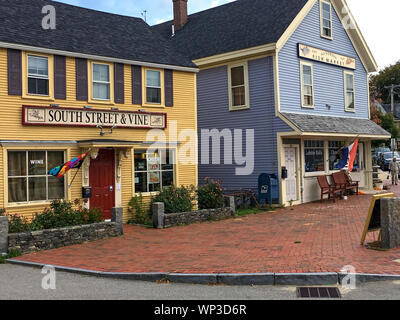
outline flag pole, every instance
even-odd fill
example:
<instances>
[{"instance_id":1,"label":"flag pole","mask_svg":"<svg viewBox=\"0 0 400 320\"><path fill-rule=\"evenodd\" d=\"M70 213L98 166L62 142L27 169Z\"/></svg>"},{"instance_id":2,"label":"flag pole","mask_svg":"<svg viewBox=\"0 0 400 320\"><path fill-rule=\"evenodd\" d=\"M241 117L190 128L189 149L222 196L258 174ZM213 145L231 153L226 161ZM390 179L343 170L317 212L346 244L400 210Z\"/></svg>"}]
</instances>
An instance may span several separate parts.
<instances>
[{"instance_id":1,"label":"flag pole","mask_svg":"<svg viewBox=\"0 0 400 320\"><path fill-rule=\"evenodd\" d=\"M70 184L69 185L69 190L71 188L74 181L77 175L81 168L81 166L76 172Z\"/></svg>"}]
</instances>

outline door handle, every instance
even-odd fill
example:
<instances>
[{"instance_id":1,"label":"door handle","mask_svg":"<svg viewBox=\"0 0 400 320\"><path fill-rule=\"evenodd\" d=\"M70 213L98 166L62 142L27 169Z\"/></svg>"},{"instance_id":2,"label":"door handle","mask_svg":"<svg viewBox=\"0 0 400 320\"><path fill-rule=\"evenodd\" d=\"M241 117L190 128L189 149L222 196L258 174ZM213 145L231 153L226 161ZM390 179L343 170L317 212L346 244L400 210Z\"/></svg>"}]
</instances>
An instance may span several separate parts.
<instances>
[{"instance_id":1,"label":"door handle","mask_svg":"<svg viewBox=\"0 0 400 320\"><path fill-rule=\"evenodd\" d=\"M112 192L114 189L114 187L112 186L110 186L109 190Z\"/></svg>"}]
</instances>

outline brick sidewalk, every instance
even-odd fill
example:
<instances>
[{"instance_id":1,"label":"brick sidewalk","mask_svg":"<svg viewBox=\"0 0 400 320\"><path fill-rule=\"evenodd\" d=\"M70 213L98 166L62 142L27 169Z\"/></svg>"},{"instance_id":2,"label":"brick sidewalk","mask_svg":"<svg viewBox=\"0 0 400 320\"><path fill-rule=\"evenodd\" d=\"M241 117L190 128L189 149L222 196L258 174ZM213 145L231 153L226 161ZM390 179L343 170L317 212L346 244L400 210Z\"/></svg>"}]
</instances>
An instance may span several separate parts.
<instances>
[{"instance_id":1,"label":"brick sidewalk","mask_svg":"<svg viewBox=\"0 0 400 320\"><path fill-rule=\"evenodd\" d=\"M351 196L348 201L307 204L270 213L264 213L231 220L193 225L162 230L147 229L134 226L125 226L125 233L123 237L52 250L23 256L19 260L69 267L111 272L165 272L188 273L255 273L272 272L281 273L338 272L344 265L353 265L358 273L400 274L400 263L394 261L400 258L400 248L387 252L368 250L360 245L360 239L370 203L371 196ZM370 235L367 240L373 242L374 236ZM400 187L394 191L400 196Z\"/></svg>"}]
</instances>

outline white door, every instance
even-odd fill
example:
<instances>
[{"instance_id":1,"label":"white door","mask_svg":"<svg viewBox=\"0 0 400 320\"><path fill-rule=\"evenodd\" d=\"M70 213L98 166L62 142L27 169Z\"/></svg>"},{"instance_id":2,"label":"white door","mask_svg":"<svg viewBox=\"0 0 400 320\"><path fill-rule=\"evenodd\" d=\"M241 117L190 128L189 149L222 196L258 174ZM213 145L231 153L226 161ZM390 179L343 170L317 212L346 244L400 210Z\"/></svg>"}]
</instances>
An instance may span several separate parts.
<instances>
[{"instance_id":1,"label":"white door","mask_svg":"<svg viewBox=\"0 0 400 320\"><path fill-rule=\"evenodd\" d=\"M285 165L288 171L288 176L286 180L285 179L286 185L286 200L289 201L296 201L298 200L297 193L297 173L296 166L297 168L296 161L296 148L288 147L284 149L285 151Z\"/></svg>"}]
</instances>

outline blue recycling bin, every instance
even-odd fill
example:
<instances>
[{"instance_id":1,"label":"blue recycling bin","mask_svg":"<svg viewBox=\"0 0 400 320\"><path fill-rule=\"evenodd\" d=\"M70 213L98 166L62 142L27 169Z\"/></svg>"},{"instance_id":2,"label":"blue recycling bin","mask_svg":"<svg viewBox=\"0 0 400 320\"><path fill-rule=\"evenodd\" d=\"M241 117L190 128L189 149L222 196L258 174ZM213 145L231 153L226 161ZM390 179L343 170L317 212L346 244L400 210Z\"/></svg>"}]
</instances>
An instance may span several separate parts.
<instances>
[{"instance_id":1,"label":"blue recycling bin","mask_svg":"<svg viewBox=\"0 0 400 320\"><path fill-rule=\"evenodd\" d=\"M264 204L267 203L271 205L274 204L279 204L279 188L278 175L276 174L270 174L264 173L259 176L258 183L258 200L260 204Z\"/></svg>"}]
</instances>

